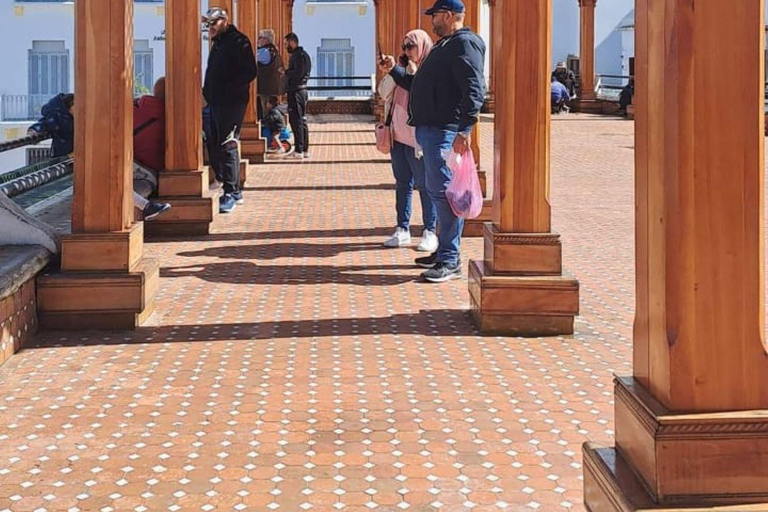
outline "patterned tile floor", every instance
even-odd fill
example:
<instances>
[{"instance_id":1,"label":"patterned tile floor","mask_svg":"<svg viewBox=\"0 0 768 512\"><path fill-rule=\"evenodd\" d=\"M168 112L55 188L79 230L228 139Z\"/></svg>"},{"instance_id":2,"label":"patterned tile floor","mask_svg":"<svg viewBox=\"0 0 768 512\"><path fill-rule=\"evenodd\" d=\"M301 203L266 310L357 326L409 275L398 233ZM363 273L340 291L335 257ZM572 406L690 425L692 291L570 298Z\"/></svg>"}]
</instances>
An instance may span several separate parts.
<instances>
[{"instance_id":1,"label":"patterned tile floor","mask_svg":"<svg viewBox=\"0 0 768 512\"><path fill-rule=\"evenodd\" d=\"M200 240L166 240L147 243L146 253L162 263L158 310L147 326L135 332L41 333L32 345L0 368L0 511L190 511L194 510L315 511L582 511L581 442L612 443L612 373L628 374L633 301L632 178L632 122L574 115L554 118L552 133L552 192L554 228L563 235L565 267L581 281L581 310L575 336L537 339L481 337L470 320L466 279L436 286L418 282L413 250L381 248L394 223L394 193L389 163L375 150L371 126L360 118L318 117L312 125L312 158L308 163L278 162L251 170L244 205L222 220L215 234ZM483 120L483 163L489 166L493 124ZM483 256L481 239L465 240L464 261Z\"/></svg>"}]
</instances>

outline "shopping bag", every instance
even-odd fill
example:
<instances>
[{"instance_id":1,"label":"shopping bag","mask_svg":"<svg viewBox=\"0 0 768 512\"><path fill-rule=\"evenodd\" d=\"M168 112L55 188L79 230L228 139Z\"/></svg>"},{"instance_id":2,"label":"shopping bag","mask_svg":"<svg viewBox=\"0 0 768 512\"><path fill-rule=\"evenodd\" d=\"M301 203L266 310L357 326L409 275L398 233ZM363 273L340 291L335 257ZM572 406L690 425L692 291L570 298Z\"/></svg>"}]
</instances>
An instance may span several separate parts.
<instances>
[{"instance_id":1,"label":"shopping bag","mask_svg":"<svg viewBox=\"0 0 768 512\"><path fill-rule=\"evenodd\" d=\"M467 219L477 218L480 214L483 206L483 196L472 151L460 155L451 150L446 162L452 173L452 178L446 190L446 198L456 216Z\"/></svg>"}]
</instances>

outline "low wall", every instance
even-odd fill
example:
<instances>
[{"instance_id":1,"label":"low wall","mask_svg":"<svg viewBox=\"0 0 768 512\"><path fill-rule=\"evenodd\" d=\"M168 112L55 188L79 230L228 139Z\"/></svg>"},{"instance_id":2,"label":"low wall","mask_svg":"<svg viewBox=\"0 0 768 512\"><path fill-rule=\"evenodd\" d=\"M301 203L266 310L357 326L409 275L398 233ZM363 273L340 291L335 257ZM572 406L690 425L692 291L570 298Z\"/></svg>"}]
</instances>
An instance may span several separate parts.
<instances>
[{"instance_id":1,"label":"low wall","mask_svg":"<svg viewBox=\"0 0 768 512\"><path fill-rule=\"evenodd\" d=\"M355 100L341 99L343 100L323 99L310 99L307 106L307 113L312 115L325 114L359 114L368 115L372 114L372 107L370 98Z\"/></svg>"}]
</instances>

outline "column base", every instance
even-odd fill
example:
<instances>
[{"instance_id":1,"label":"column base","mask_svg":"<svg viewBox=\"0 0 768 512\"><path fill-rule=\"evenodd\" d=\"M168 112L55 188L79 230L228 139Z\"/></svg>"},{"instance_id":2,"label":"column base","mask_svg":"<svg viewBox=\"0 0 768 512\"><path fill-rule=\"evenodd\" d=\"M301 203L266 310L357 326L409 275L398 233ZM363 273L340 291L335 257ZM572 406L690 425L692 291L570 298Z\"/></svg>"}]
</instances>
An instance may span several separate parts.
<instances>
[{"instance_id":1,"label":"column base","mask_svg":"<svg viewBox=\"0 0 768 512\"><path fill-rule=\"evenodd\" d=\"M480 182L480 185L482 193L484 198L487 197L487 180L486 171L482 170L479 169L479 162L478 164L478 178Z\"/></svg>"},{"instance_id":2,"label":"column base","mask_svg":"<svg viewBox=\"0 0 768 512\"><path fill-rule=\"evenodd\" d=\"M492 92L489 92L485 99L484 104L482 110L485 113L491 114L495 113L495 98Z\"/></svg>"},{"instance_id":3,"label":"column base","mask_svg":"<svg viewBox=\"0 0 768 512\"><path fill-rule=\"evenodd\" d=\"M768 410L734 411L711 413L678 413L668 410L633 378L616 378L615 383L615 426L616 449L641 483L650 501L668 507L712 507L760 503L768 505L768 426Z\"/></svg>"},{"instance_id":4,"label":"column base","mask_svg":"<svg viewBox=\"0 0 768 512\"><path fill-rule=\"evenodd\" d=\"M473 316L483 334L491 334L535 337L574 334L574 317L578 314L579 302L579 283L575 279L562 276L517 276L495 275L489 272L484 263L479 261L470 261L469 272L469 281L470 303Z\"/></svg>"},{"instance_id":5,"label":"column base","mask_svg":"<svg viewBox=\"0 0 768 512\"><path fill-rule=\"evenodd\" d=\"M768 499L762 502L722 507L704 504L680 505L659 505L653 501L634 472L632 467L615 448L600 447L592 443L585 443L583 447L584 491L584 500L588 512L649 512L655 510L662 512L765 512L768 508Z\"/></svg>"},{"instance_id":6,"label":"column base","mask_svg":"<svg viewBox=\"0 0 768 512\"><path fill-rule=\"evenodd\" d=\"M240 190L244 190L247 180L247 173L250 166L250 161L247 159L241 159L240 161L239 178L239 182Z\"/></svg>"},{"instance_id":7,"label":"column base","mask_svg":"<svg viewBox=\"0 0 768 512\"><path fill-rule=\"evenodd\" d=\"M160 202L167 202L172 205L172 209L154 220L143 224L145 232L151 236L191 236L206 235L211 232L211 225L218 214L216 198L211 196L209 180L209 169L205 166L202 170L182 171L166 171L159 173L159 196L154 200Z\"/></svg>"},{"instance_id":8,"label":"column base","mask_svg":"<svg viewBox=\"0 0 768 512\"><path fill-rule=\"evenodd\" d=\"M463 237L480 237L484 236L484 227L486 223L490 223L492 220L492 200L486 199L483 204L483 208L480 215L477 218L465 220L464 228L462 234Z\"/></svg>"},{"instance_id":9,"label":"column base","mask_svg":"<svg viewBox=\"0 0 768 512\"><path fill-rule=\"evenodd\" d=\"M156 260L143 258L133 269L123 272L119 271L69 272L47 273L37 278L38 311L40 326L50 329L75 330L93 329L116 330L130 330L135 329L147 320L154 310L155 298L159 283L159 265Z\"/></svg>"},{"instance_id":10,"label":"column base","mask_svg":"<svg viewBox=\"0 0 768 512\"><path fill-rule=\"evenodd\" d=\"M241 157L248 160L253 163L264 163L266 151L266 140L261 137L261 127L259 122L254 125L244 125L241 131L240 144Z\"/></svg>"}]
</instances>

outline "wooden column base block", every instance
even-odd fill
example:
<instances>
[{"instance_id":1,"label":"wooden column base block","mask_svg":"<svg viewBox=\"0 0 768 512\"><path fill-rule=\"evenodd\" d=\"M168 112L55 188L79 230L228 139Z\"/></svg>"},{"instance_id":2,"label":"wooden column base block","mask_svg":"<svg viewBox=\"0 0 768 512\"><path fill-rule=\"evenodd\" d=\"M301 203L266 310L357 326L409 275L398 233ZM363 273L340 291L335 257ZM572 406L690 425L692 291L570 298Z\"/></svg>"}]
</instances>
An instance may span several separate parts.
<instances>
[{"instance_id":1,"label":"wooden column base block","mask_svg":"<svg viewBox=\"0 0 768 512\"><path fill-rule=\"evenodd\" d=\"M148 235L155 236L181 236L206 235L211 232L211 226L218 213L218 198L207 196L205 197L165 197L157 198L157 201L169 202L172 206L171 210L149 222L145 223L145 229Z\"/></svg>"},{"instance_id":2,"label":"wooden column base block","mask_svg":"<svg viewBox=\"0 0 768 512\"><path fill-rule=\"evenodd\" d=\"M635 119L635 114L636 110L634 105L631 104L627 106L626 115L627 118L632 120Z\"/></svg>"},{"instance_id":3,"label":"wooden column base block","mask_svg":"<svg viewBox=\"0 0 768 512\"><path fill-rule=\"evenodd\" d=\"M241 159L240 163L239 176L239 185L241 190L244 189L247 179L247 173L250 166L250 161L246 159Z\"/></svg>"},{"instance_id":4,"label":"wooden column base block","mask_svg":"<svg viewBox=\"0 0 768 512\"><path fill-rule=\"evenodd\" d=\"M765 512L768 508L768 500L756 503L746 502L736 505L718 506L694 503L674 505L663 505L655 503L645 489L642 482L634 472L632 467L617 449L600 447L592 443L585 443L583 447L584 491L584 501L589 512L752 512Z\"/></svg>"},{"instance_id":5,"label":"wooden column base block","mask_svg":"<svg viewBox=\"0 0 768 512\"><path fill-rule=\"evenodd\" d=\"M493 95L489 93L485 100L482 110L482 112L491 114L495 113L495 99Z\"/></svg>"},{"instance_id":6,"label":"wooden column base block","mask_svg":"<svg viewBox=\"0 0 768 512\"><path fill-rule=\"evenodd\" d=\"M483 334L500 334L520 336L550 336L573 333L574 317L579 313L579 282L573 278L562 276L522 276L492 275L485 266L483 262L471 261L469 267L469 281L470 303L473 315Z\"/></svg>"},{"instance_id":7,"label":"wooden column base block","mask_svg":"<svg viewBox=\"0 0 768 512\"><path fill-rule=\"evenodd\" d=\"M208 166L199 170L179 171L163 171L159 173L158 195L162 197L174 197L193 196L202 197L209 188Z\"/></svg>"},{"instance_id":8,"label":"wooden column base block","mask_svg":"<svg viewBox=\"0 0 768 512\"><path fill-rule=\"evenodd\" d=\"M261 137L261 125L258 123L254 125L244 125L241 131L240 145L242 158L249 160L254 163L264 163L266 151L266 140Z\"/></svg>"},{"instance_id":9,"label":"wooden column base block","mask_svg":"<svg viewBox=\"0 0 768 512\"><path fill-rule=\"evenodd\" d=\"M595 99L579 98L574 103L574 110L578 112L585 113L601 114L605 112L604 111L603 102Z\"/></svg>"},{"instance_id":10,"label":"wooden column base block","mask_svg":"<svg viewBox=\"0 0 768 512\"><path fill-rule=\"evenodd\" d=\"M134 223L132 227L124 231L104 233L82 233L62 236L61 268L62 272L81 271L127 271L132 268L140 261L143 251L143 242L144 232L142 223Z\"/></svg>"},{"instance_id":11,"label":"wooden column base block","mask_svg":"<svg viewBox=\"0 0 768 512\"><path fill-rule=\"evenodd\" d=\"M485 224L492 221L492 211L493 205L492 200L486 199L484 202L481 214L476 219L469 219L465 221L464 228L462 234L463 237L480 237L484 236L485 228Z\"/></svg>"},{"instance_id":12,"label":"wooden column base block","mask_svg":"<svg viewBox=\"0 0 768 512\"><path fill-rule=\"evenodd\" d=\"M484 227L484 252L485 266L492 274L517 275L560 275L562 271L561 244L559 235L552 233L500 233L492 223L486 223Z\"/></svg>"},{"instance_id":13,"label":"wooden column base block","mask_svg":"<svg viewBox=\"0 0 768 512\"><path fill-rule=\"evenodd\" d=\"M44 274L37 279L37 289L40 324L48 329L135 329L150 316L154 309L155 297L159 283L159 266L158 261L144 258L132 270L124 272L68 272Z\"/></svg>"},{"instance_id":14,"label":"wooden column base block","mask_svg":"<svg viewBox=\"0 0 768 512\"><path fill-rule=\"evenodd\" d=\"M676 414L666 409L632 378L617 378L615 382L616 447L642 480L652 500L665 505L694 504L711 506L750 503L768 503L768 411L741 411L714 413Z\"/></svg>"},{"instance_id":15,"label":"wooden column base block","mask_svg":"<svg viewBox=\"0 0 768 512\"><path fill-rule=\"evenodd\" d=\"M487 197L487 180L486 171L480 170L478 170L478 176L480 183L481 190L484 198Z\"/></svg>"}]
</instances>

